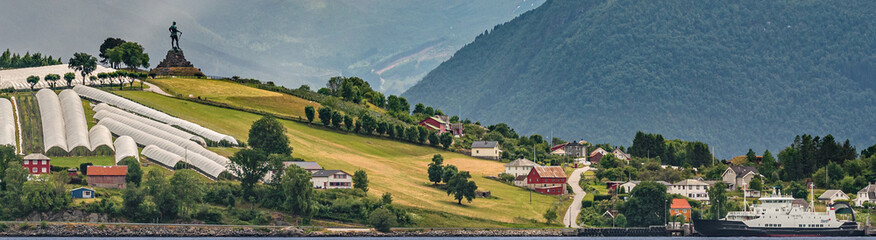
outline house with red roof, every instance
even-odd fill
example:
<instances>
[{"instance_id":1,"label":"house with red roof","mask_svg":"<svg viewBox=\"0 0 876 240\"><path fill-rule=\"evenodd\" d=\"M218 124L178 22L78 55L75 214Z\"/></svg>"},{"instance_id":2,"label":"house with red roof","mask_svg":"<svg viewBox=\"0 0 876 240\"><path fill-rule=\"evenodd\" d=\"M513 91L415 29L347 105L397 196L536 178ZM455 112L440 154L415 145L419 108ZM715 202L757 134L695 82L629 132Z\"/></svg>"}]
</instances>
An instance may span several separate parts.
<instances>
[{"instance_id":1,"label":"house with red roof","mask_svg":"<svg viewBox=\"0 0 876 240\"><path fill-rule=\"evenodd\" d=\"M567 177L561 166L534 166L526 178L528 188L535 190L536 192L553 195L559 195L565 193L566 188L565 187L567 181Z\"/></svg>"},{"instance_id":2,"label":"house with red roof","mask_svg":"<svg viewBox=\"0 0 876 240\"><path fill-rule=\"evenodd\" d=\"M105 188L126 189L126 178L128 167L123 165L117 166L87 166L87 178L88 186L94 187Z\"/></svg>"},{"instance_id":3,"label":"house with red roof","mask_svg":"<svg viewBox=\"0 0 876 240\"><path fill-rule=\"evenodd\" d=\"M685 217L685 222L690 222L691 213L692 209L690 205L686 199L675 198L674 200L673 198L670 207L670 213L672 216L681 215Z\"/></svg>"}]
</instances>

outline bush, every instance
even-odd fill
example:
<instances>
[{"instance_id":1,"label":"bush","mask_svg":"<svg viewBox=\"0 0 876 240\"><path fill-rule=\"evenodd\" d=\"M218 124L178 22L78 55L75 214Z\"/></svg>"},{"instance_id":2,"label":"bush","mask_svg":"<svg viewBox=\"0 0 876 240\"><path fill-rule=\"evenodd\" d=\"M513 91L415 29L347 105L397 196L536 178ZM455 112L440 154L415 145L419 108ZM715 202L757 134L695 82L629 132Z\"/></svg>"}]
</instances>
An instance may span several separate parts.
<instances>
[{"instance_id":1,"label":"bush","mask_svg":"<svg viewBox=\"0 0 876 240\"><path fill-rule=\"evenodd\" d=\"M598 201L609 200L611 199L611 195L603 194L597 194L595 195L594 196L594 200L592 201Z\"/></svg>"},{"instance_id":2,"label":"bush","mask_svg":"<svg viewBox=\"0 0 876 240\"><path fill-rule=\"evenodd\" d=\"M3 232L7 231L8 227L5 223L0 223L0 232Z\"/></svg>"},{"instance_id":3,"label":"bush","mask_svg":"<svg viewBox=\"0 0 876 240\"><path fill-rule=\"evenodd\" d=\"M216 224L220 223L222 219L222 215L221 212L211 209L207 207L203 207L199 209L199 211L194 214L193 218L203 221L206 223L211 224Z\"/></svg>"},{"instance_id":4,"label":"bush","mask_svg":"<svg viewBox=\"0 0 876 240\"><path fill-rule=\"evenodd\" d=\"M585 200L581 202L582 206L582 208L589 208L593 206L593 202L588 200Z\"/></svg>"},{"instance_id":5,"label":"bush","mask_svg":"<svg viewBox=\"0 0 876 240\"><path fill-rule=\"evenodd\" d=\"M369 224L373 226L377 231L384 232L389 232L392 226L396 225L396 216L388 210L384 208L381 208L373 211L372 212L369 217Z\"/></svg>"}]
</instances>

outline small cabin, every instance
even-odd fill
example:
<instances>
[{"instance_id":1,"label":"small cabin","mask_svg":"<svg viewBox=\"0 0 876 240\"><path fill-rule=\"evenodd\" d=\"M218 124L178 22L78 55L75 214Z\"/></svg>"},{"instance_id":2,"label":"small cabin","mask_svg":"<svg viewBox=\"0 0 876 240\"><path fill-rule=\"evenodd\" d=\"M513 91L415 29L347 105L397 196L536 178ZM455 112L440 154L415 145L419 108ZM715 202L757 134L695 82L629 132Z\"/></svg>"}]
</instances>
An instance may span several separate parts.
<instances>
[{"instance_id":1,"label":"small cabin","mask_svg":"<svg viewBox=\"0 0 876 240\"><path fill-rule=\"evenodd\" d=\"M72 198L75 199L89 199L94 198L96 192L92 189L87 188L83 187L81 187L72 190Z\"/></svg>"}]
</instances>

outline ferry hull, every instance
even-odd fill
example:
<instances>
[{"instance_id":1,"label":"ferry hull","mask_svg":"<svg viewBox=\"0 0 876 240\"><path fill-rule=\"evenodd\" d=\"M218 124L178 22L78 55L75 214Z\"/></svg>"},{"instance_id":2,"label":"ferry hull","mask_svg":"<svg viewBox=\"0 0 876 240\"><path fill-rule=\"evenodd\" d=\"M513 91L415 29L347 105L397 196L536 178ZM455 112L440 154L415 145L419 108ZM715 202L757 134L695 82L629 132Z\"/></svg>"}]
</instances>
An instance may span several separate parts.
<instances>
[{"instance_id":1,"label":"ferry hull","mask_svg":"<svg viewBox=\"0 0 876 240\"><path fill-rule=\"evenodd\" d=\"M864 231L858 229L857 224L853 222L846 222L838 228L769 228L749 227L740 221L710 220L694 220L694 228L699 234L710 237L726 237L749 236L774 237L790 237L813 236L864 236Z\"/></svg>"}]
</instances>

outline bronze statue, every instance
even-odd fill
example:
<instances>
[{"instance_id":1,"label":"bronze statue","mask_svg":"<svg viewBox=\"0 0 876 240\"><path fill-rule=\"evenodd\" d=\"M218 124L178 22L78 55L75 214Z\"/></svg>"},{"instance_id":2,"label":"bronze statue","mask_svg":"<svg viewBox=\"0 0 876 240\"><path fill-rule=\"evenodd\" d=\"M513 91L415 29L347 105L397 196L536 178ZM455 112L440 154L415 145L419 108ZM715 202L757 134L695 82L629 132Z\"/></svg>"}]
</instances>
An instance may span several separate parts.
<instances>
[{"instance_id":1,"label":"bronze statue","mask_svg":"<svg viewBox=\"0 0 876 240\"><path fill-rule=\"evenodd\" d=\"M176 51L180 50L179 45L179 38L182 34L182 32L178 30L176 26L176 22L174 21L172 26L169 28L171 40L172 48L175 52Z\"/></svg>"}]
</instances>

